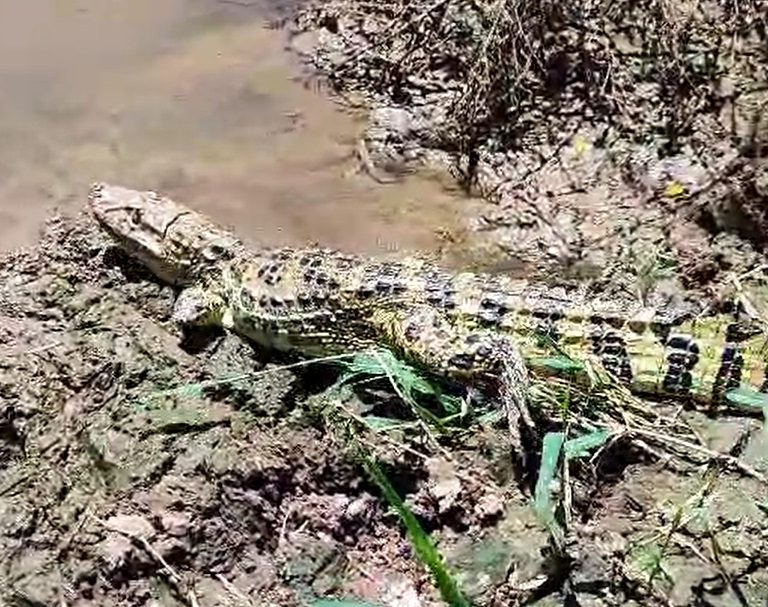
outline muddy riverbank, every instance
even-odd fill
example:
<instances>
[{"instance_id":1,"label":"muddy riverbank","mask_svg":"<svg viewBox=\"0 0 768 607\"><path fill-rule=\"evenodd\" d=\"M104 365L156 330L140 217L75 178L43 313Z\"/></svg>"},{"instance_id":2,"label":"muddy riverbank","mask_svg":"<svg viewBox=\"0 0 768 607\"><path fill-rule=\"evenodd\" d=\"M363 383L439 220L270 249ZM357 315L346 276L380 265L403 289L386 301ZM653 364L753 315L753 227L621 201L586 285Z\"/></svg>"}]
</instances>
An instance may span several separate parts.
<instances>
[{"instance_id":1,"label":"muddy riverbank","mask_svg":"<svg viewBox=\"0 0 768 607\"><path fill-rule=\"evenodd\" d=\"M588 282L593 288L640 296L712 297L741 286L765 264L763 157L731 164L741 145L725 136L718 160L682 149L641 160L649 146L602 135L605 124L581 123L571 132L552 116L551 130L568 136L542 139L538 114L516 150L482 143L473 154L472 198L459 190L471 155L436 138L435 113L455 84L449 76L435 86L435 70L405 74L406 103L382 83L378 69L408 45L407 15L418 28L451 3L402 7L325 2L295 14L245 2L87 3L20 5L0 0L0 85L4 142L0 144L0 207L7 252L0 255L0 606L302 606L337 597L389 607L430 607L444 604L382 491L330 425L329 408L359 417L371 414L371 399L401 413L387 384L361 396L329 392L340 370L332 365L296 367L231 335L217 334L204 343L189 343L169 318L175 293L117 251L82 211L88 183L95 179L160 190L261 242L303 244L313 241L355 252L396 256L416 251L454 265L473 265L558 283ZM402 428L372 429L388 477L434 542L473 607L516 605L765 605L768 595L768 437L761 414L706 413L652 402L650 411L687 427L699 450L686 459L658 442L615 440L567 463L551 487L568 535L560 546L540 515L535 487L520 483L511 465L507 429L493 414L440 441ZM283 50L290 33L292 50L321 70L323 86ZM16 31L36 29L57 34L30 43ZM704 113L704 138L719 133ZM764 313L765 291L749 292ZM289 30L267 27L284 16ZM49 218L39 239L32 238L44 216ZM352 75L337 68L354 58ZM50 204L64 211L52 218Z\"/></svg>"},{"instance_id":2,"label":"muddy riverbank","mask_svg":"<svg viewBox=\"0 0 768 607\"><path fill-rule=\"evenodd\" d=\"M603 4L550 3L522 6L514 2L357 3L344 0L309 2L292 23L293 49L322 74L340 97L371 109L365 140L371 162L382 171L403 165L441 167L492 203L476 212L471 224L507 264L526 276L597 277L618 263L613 281L627 274L626 258L653 250L673 263L684 288L698 289L724 279L724 273L748 271L764 262L768 189L768 65L764 2L753 2L739 9L729 3L623 2L609 10Z\"/></svg>"},{"instance_id":3,"label":"muddy riverbank","mask_svg":"<svg viewBox=\"0 0 768 607\"><path fill-rule=\"evenodd\" d=\"M0 473L0 597L8 605L258 605L281 606L308 605L322 597L350 597L392 607L443 604L378 488L317 411L336 372L331 368L284 369L284 362L223 334L201 346L187 345L169 319L174 293L114 249L89 217L51 220L38 245L0 260L0 371L2 458ZM571 600L583 605L761 605L768 595L766 526L768 487L764 481L722 468L659 458L618 443L589 465L572 468L568 562L556 556L548 532L512 473L506 424L491 421L476 425L437 451L394 433L386 470L426 530L430 532L473 605L560 604ZM766 434L760 418L677 411L681 423L691 424L706 449L736 457L757 474L768 475ZM646 583L657 559L662 568L650 592ZM249 380L229 380L245 373Z\"/></svg>"}]
</instances>

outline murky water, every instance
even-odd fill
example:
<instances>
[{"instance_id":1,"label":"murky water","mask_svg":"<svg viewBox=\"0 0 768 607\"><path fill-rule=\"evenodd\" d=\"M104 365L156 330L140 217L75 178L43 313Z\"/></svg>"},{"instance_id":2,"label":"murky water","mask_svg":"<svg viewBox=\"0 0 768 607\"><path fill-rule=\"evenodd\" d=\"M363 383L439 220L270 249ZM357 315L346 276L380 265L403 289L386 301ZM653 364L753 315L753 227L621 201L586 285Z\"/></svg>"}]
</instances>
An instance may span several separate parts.
<instances>
[{"instance_id":1,"label":"murky water","mask_svg":"<svg viewBox=\"0 0 768 607\"><path fill-rule=\"evenodd\" d=\"M321 95L298 82L295 62L284 49L286 34L266 27L266 3L201 0L0 0L0 250L33 242L42 221L55 205L69 210L83 204L89 183L101 179L130 187L157 189L236 227L242 235L265 242L302 244L313 241L362 253L394 249L435 249L438 229L454 229L460 203L429 179L411 178L399 185L379 185L362 175L350 175L352 148L362 125Z\"/></svg>"}]
</instances>

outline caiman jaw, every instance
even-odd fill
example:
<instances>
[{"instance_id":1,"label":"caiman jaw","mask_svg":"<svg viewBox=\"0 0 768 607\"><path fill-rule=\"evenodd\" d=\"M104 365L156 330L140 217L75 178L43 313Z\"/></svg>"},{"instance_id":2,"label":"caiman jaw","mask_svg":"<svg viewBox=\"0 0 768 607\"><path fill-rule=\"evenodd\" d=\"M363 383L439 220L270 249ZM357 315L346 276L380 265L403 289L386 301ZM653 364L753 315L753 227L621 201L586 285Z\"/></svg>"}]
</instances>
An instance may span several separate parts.
<instances>
[{"instance_id":1,"label":"caiman jaw","mask_svg":"<svg viewBox=\"0 0 768 607\"><path fill-rule=\"evenodd\" d=\"M137 258L162 280L173 285L186 285L191 283L216 261L226 256L231 256L239 246L239 241L228 232L169 199L150 192L142 192L96 182L91 188L89 195L89 206L96 219L127 252Z\"/></svg>"}]
</instances>

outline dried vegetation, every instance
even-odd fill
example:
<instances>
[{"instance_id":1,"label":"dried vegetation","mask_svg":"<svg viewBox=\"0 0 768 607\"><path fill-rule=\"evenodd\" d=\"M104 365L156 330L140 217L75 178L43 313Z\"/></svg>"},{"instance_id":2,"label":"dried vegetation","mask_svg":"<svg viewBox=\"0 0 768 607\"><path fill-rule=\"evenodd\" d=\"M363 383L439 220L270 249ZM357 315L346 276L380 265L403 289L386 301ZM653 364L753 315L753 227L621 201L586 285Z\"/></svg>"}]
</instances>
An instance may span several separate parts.
<instances>
[{"instance_id":1,"label":"dried vegetation","mask_svg":"<svg viewBox=\"0 0 768 607\"><path fill-rule=\"evenodd\" d=\"M540 156L541 165L556 157L582 133L589 132L593 145L612 150L612 160L623 178L643 197L659 196L658 188L648 193L642 176L661 160L683 154L707 175L686 186L684 193L694 199L707 192L707 202L693 205L695 212L713 215L715 224L730 221L720 217L723 203L731 211L734 196L744 217L732 217L728 226L755 241L755 227L764 235L768 222L765 212L768 133L768 4L761 0L695 0L691 1L641 0L570 2L506 0L465 1L461 0L364 2L345 0L318 0L302 11L296 22L297 30L319 32L319 43L309 56L341 93L360 92L375 104L408 108L426 118L429 127L419 133L422 145L451 152L466 185L477 181L479 166L488 165L495 173L521 149ZM484 194L494 194L497 184L483 185ZM717 209L708 208L715 198Z\"/></svg>"}]
</instances>

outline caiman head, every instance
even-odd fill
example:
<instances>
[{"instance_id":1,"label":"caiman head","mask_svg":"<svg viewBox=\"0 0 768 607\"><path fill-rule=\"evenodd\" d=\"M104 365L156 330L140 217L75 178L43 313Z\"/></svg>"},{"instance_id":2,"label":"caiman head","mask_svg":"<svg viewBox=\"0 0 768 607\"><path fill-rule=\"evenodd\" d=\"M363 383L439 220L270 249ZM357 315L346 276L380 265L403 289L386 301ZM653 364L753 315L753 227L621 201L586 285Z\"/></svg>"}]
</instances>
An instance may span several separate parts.
<instances>
[{"instance_id":1,"label":"caiman head","mask_svg":"<svg viewBox=\"0 0 768 607\"><path fill-rule=\"evenodd\" d=\"M97 182L92 186L89 195L89 206L96 219L124 251L144 264L160 279L171 284L181 286L191 284L208 272L218 270L223 262L234 257L242 247L242 243L230 232L214 224L198 213L153 192L143 192Z\"/></svg>"}]
</instances>

